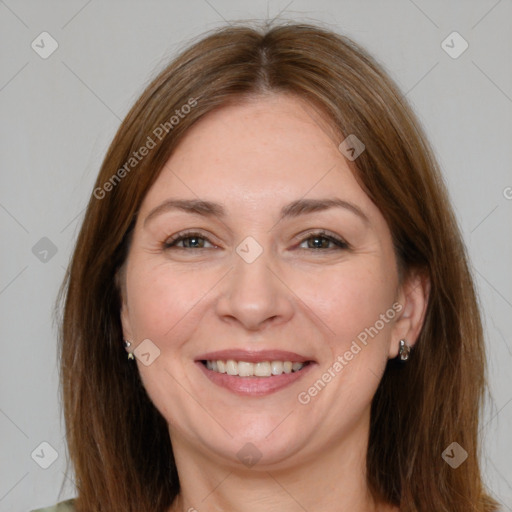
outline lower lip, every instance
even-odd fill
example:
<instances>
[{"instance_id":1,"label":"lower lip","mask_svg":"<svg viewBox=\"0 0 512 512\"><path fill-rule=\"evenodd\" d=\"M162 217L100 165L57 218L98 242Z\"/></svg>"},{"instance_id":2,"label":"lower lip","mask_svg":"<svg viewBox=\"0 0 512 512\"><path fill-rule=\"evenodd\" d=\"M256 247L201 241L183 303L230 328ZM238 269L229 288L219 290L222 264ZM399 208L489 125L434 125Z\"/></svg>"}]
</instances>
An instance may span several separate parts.
<instances>
[{"instance_id":1,"label":"lower lip","mask_svg":"<svg viewBox=\"0 0 512 512\"><path fill-rule=\"evenodd\" d=\"M236 394L244 396L264 396L278 391L292 384L308 373L315 364L311 362L299 371L286 374L284 373L280 375L267 377L245 377L233 376L207 369L203 363L197 361L196 363L207 378L215 384L219 386L223 387Z\"/></svg>"}]
</instances>

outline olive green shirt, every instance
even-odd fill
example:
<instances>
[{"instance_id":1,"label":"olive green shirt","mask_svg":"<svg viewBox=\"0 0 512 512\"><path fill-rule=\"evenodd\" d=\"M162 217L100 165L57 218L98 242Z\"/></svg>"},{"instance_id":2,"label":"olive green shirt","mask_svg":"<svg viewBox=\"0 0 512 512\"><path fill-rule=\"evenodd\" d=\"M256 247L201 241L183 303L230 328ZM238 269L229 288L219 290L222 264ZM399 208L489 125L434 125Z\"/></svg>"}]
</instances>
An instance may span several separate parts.
<instances>
[{"instance_id":1,"label":"olive green shirt","mask_svg":"<svg viewBox=\"0 0 512 512\"><path fill-rule=\"evenodd\" d=\"M70 499L57 503L56 505L38 509L30 511L31 512L75 512L74 503L74 499Z\"/></svg>"}]
</instances>

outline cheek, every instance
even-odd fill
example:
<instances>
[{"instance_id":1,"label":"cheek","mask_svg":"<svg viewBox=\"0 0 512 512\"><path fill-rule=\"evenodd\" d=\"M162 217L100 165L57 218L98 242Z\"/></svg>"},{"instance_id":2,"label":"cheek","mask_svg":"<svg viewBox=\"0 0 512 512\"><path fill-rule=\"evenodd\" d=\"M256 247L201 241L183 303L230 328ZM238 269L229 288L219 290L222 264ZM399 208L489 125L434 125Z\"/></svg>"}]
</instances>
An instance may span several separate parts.
<instances>
[{"instance_id":1,"label":"cheek","mask_svg":"<svg viewBox=\"0 0 512 512\"><path fill-rule=\"evenodd\" d=\"M191 272L177 272L169 268L169 265L161 264L157 265L134 261L132 268L128 267L127 278L127 291L129 299L129 308L130 320L135 337L140 340L146 338L157 340L162 340L174 329L178 329L180 322L192 311L194 307L207 292L211 286L206 275L199 278L197 273Z\"/></svg>"},{"instance_id":2,"label":"cheek","mask_svg":"<svg viewBox=\"0 0 512 512\"><path fill-rule=\"evenodd\" d=\"M372 339L387 339L393 323L391 316L386 314L393 304L395 293L395 276L387 262L373 257L350 260L334 269L330 268L307 279L302 278L294 289L297 294L322 322L326 329L333 358L349 348L353 340L358 339L363 342ZM374 329L376 322L378 334ZM385 322L380 319L385 315ZM381 348L385 349L384 344L380 344Z\"/></svg>"},{"instance_id":3,"label":"cheek","mask_svg":"<svg viewBox=\"0 0 512 512\"><path fill-rule=\"evenodd\" d=\"M323 431L329 433L347 431L367 413L387 363L390 336L395 314L392 306L395 296L395 274L390 271L389 261L372 254L348 260L342 265L325 271L308 280L298 292L306 303L329 329L325 338L329 351L316 376L305 383L298 398L300 404L306 404L309 416L315 423L320 417ZM382 314L387 321L382 320Z\"/></svg>"}]
</instances>

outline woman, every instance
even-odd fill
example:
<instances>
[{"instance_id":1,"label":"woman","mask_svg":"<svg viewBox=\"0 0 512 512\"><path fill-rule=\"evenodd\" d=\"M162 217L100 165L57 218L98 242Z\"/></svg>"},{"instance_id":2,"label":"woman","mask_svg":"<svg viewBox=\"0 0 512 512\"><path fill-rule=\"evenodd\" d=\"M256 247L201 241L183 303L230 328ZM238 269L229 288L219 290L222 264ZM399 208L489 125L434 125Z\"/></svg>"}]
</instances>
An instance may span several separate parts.
<instances>
[{"instance_id":1,"label":"woman","mask_svg":"<svg viewBox=\"0 0 512 512\"><path fill-rule=\"evenodd\" d=\"M100 171L77 243L66 284L61 343L62 387L70 459L76 476L78 497L60 505L76 511L208 511L212 510L405 511L493 511L498 505L484 491L478 462L478 416L484 383L484 347L478 307L462 241L437 164L416 118L387 74L364 50L346 38L312 25L290 24L259 31L246 26L220 29L190 46L150 84L120 126Z\"/></svg>"}]
</instances>

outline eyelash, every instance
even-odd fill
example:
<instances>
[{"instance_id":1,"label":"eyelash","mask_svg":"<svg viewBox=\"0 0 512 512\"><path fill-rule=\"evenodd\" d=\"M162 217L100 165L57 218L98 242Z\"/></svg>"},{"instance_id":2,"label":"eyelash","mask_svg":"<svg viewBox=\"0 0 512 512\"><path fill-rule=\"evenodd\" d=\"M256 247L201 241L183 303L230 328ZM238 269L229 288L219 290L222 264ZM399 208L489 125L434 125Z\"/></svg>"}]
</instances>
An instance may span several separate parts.
<instances>
[{"instance_id":1,"label":"eyelash","mask_svg":"<svg viewBox=\"0 0 512 512\"><path fill-rule=\"evenodd\" d=\"M301 244L308 240L316 238L321 239L325 239L337 246L333 248L307 248L303 250L323 251L340 250L349 248L349 244L343 240L332 235L327 234L325 231L319 231L310 233L298 243ZM214 245L208 238L197 232L182 232L164 241L162 245L164 249L170 249L172 248L181 250L192 249L209 249L205 247L192 248L182 247L177 247L176 244L181 241L193 238L197 238L205 240Z\"/></svg>"}]
</instances>

